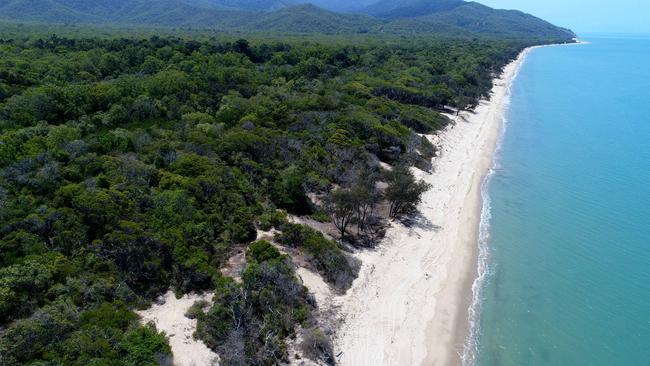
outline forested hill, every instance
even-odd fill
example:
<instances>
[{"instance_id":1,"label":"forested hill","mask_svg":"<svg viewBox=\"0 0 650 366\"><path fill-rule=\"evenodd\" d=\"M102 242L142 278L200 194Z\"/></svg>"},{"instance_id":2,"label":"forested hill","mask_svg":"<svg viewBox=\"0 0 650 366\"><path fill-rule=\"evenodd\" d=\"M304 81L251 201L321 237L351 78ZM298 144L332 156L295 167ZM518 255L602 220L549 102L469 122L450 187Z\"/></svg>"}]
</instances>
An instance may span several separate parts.
<instances>
[{"instance_id":1,"label":"forested hill","mask_svg":"<svg viewBox=\"0 0 650 366\"><path fill-rule=\"evenodd\" d=\"M289 33L315 33L338 34L361 33L380 34L434 34L438 36L464 36L533 37L557 40L572 39L575 35L570 31L556 26L530 15L514 11L497 10L475 3L470 3L458 0L413 0L401 2L383 1L359 10L360 14L338 13L308 4L301 4L303 0L248 0L244 1L220 0L0 0L0 20L68 24L118 24L129 25L204 28L225 31L271 31ZM346 8L341 4L330 2L336 8Z\"/></svg>"},{"instance_id":2,"label":"forested hill","mask_svg":"<svg viewBox=\"0 0 650 366\"><path fill-rule=\"evenodd\" d=\"M440 12L447 11L466 4L465 0L404 0L400 1L390 0L380 0L360 10L361 12L383 18L414 17L428 15L435 12Z\"/></svg>"}]
</instances>

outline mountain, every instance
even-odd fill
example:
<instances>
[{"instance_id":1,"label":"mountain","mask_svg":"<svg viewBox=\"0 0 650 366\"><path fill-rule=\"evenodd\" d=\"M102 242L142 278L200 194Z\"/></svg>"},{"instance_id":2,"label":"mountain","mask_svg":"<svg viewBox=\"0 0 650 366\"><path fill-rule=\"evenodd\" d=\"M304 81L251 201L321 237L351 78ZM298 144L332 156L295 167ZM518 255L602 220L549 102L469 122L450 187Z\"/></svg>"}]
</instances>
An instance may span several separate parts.
<instances>
[{"instance_id":1,"label":"mountain","mask_svg":"<svg viewBox=\"0 0 650 366\"><path fill-rule=\"evenodd\" d=\"M496 10L477 3L458 0L406 0L398 2L383 0L365 8L358 13L338 13L309 4L297 5L307 0L0 0L0 20L71 24L116 24L120 25L185 27L245 31L269 31L291 33L314 33L337 34L360 33L409 34L433 34L445 36L461 36L530 37L565 40L575 37L572 32L555 26L531 15L516 11ZM313 0L333 6L345 6L343 0ZM370 0L356 4L365 4Z\"/></svg>"},{"instance_id":2,"label":"mountain","mask_svg":"<svg viewBox=\"0 0 650 366\"><path fill-rule=\"evenodd\" d=\"M270 11L292 6L311 4L331 11L342 12L357 12L376 2L376 0L359 0L355 1L343 0L183 0L189 5L202 7L238 10Z\"/></svg>"},{"instance_id":3,"label":"mountain","mask_svg":"<svg viewBox=\"0 0 650 366\"><path fill-rule=\"evenodd\" d=\"M570 30L558 27L534 16L520 11L512 10L497 10L475 2L464 2L460 6L414 18L425 22L459 27L474 33L495 36L510 36L533 37L541 35L548 37L567 38L574 38L575 34Z\"/></svg>"},{"instance_id":4,"label":"mountain","mask_svg":"<svg viewBox=\"0 0 650 366\"><path fill-rule=\"evenodd\" d=\"M206 8L253 11L271 11L299 4L300 2L292 0L182 0L188 5L201 8Z\"/></svg>"},{"instance_id":5,"label":"mountain","mask_svg":"<svg viewBox=\"0 0 650 366\"><path fill-rule=\"evenodd\" d=\"M367 15L351 14L342 14L329 11L310 4L287 7L274 12L267 13L255 20L248 22L247 27L253 29L305 33L315 32L326 33L366 33L381 25L377 19Z\"/></svg>"},{"instance_id":6,"label":"mountain","mask_svg":"<svg viewBox=\"0 0 650 366\"><path fill-rule=\"evenodd\" d=\"M392 0L382 0L363 9L363 13L369 14L381 19L393 20L400 19L408 19L415 20L421 24L433 24L437 27L455 27L471 33L493 36L546 37L556 38L576 37L572 31L558 27L538 18L520 11L494 9L475 2L468 2L461 0L406 0L397 2Z\"/></svg>"},{"instance_id":7,"label":"mountain","mask_svg":"<svg viewBox=\"0 0 650 366\"><path fill-rule=\"evenodd\" d=\"M363 9L372 4L378 0L358 0L354 1L346 0L303 0L303 2L308 2L312 4L332 11L343 12L359 12Z\"/></svg>"},{"instance_id":8,"label":"mountain","mask_svg":"<svg viewBox=\"0 0 650 366\"><path fill-rule=\"evenodd\" d=\"M403 17L414 17L426 15L436 12L445 11L453 9L464 4L464 0L405 0L401 1L387 0L381 0L372 4L361 10L361 12L381 18L387 18L391 19Z\"/></svg>"}]
</instances>

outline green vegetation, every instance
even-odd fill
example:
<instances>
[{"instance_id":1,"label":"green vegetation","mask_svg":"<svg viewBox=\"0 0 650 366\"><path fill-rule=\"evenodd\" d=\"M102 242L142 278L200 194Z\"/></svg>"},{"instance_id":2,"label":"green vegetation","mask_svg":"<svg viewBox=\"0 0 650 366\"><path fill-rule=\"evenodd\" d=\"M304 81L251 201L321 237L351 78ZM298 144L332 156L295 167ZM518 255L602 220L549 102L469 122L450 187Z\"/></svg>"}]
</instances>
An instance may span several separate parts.
<instances>
[{"instance_id":1,"label":"green vegetation","mask_svg":"<svg viewBox=\"0 0 650 366\"><path fill-rule=\"evenodd\" d=\"M367 7L364 12L390 21L386 26L393 32L405 31L409 29L413 32L421 32L467 34L496 37L542 37L568 40L576 36L573 32L567 29L560 28L533 16L516 10L496 10L476 2L460 0L381 0Z\"/></svg>"},{"instance_id":2,"label":"green vegetation","mask_svg":"<svg viewBox=\"0 0 650 366\"><path fill-rule=\"evenodd\" d=\"M384 194L387 201L390 203L389 216L393 218L400 218L414 213L417 209L417 205L421 202L422 194L427 191L430 187L426 182L418 182L408 168L402 165L395 168L387 174L387 178L388 186Z\"/></svg>"},{"instance_id":3,"label":"green vegetation","mask_svg":"<svg viewBox=\"0 0 650 366\"><path fill-rule=\"evenodd\" d=\"M311 310L314 305L305 288L297 281L289 258L281 253L268 242L258 241L251 244L246 253L248 263L242 274L242 285L238 284L226 278L218 284L213 307L207 313L199 317L197 335L210 347L218 352L221 362L227 365L273 365L288 361L288 356L285 339L294 334L295 323L308 324L311 318Z\"/></svg>"},{"instance_id":4,"label":"green vegetation","mask_svg":"<svg viewBox=\"0 0 650 366\"><path fill-rule=\"evenodd\" d=\"M321 274L325 280L336 289L343 292L349 288L356 277L359 269L359 264L352 258L345 255L337 244L325 238L323 234L309 227L304 225L286 223L280 226L281 231L275 238L279 243L292 248L298 248L306 257L315 270Z\"/></svg>"},{"instance_id":5,"label":"green vegetation","mask_svg":"<svg viewBox=\"0 0 650 366\"><path fill-rule=\"evenodd\" d=\"M358 7L356 14L341 14L312 5L307 0L248 0L244 1L218 0L171 0L159 1L137 0L0 0L0 19L13 21L66 24L109 24L176 27L250 33L251 31L320 34L406 34L435 35L439 37L521 37L570 41L575 35L571 31L557 27L536 17L519 12L496 10L476 3L459 0L447 0L379 1L368 7ZM319 0L320 5L334 9L351 8L350 4L340 4L340 0Z\"/></svg>"},{"instance_id":6,"label":"green vegetation","mask_svg":"<svg viewBox=\"0 0 650 366\"><path fill-rule=\"evenodd\" d=\"M416 132L429 134L449 122L440 113L441 108L465 108L490 91L492 76L533 41L403 39L337 38L226 40L206 37L81 38L0 36L0 365L143 365L169 362L170 351L163 335L151 327L139 325L133 309L149 306L151 301L171 287L180 295L192 291L215 290L215 305L205 314L199 304L189 315L199 319L199 337L234 364L273 364L288 358L285 338L293 336L297 323L310 333L307 353L331 362L331 347L312 321L313 301L295 277L290 261L267 243L250 244L241 285L219 272L233 248L256 240L256 229L279 228L278 242L299 250L326 280L343 292L356 276L357 266L336 244L310 228L286 223L286 212L325 219L324 208L311 201L309 193L325 197L334 187L355 190L366 206L355 206L358 230L363 230L365 215L372 210L377 195L357 177L380 174L379 161L397 165L427 165L434 148Z\"/></svg>"}]
</instances>

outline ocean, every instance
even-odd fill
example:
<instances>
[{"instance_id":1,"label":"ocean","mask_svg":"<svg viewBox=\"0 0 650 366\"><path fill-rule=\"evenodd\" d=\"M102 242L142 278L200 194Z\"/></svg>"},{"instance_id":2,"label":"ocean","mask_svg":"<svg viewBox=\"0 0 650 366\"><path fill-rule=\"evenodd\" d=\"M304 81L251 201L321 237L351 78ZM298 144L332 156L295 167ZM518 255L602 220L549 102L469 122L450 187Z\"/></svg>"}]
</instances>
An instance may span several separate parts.
<instances>
[{"instance_id":1,"label":"ocean","mask_svg":"<svg viewBox=\"0 0 650 366\"><path fill-rule=\"evenodd\" d=\"M650 38L592 38L589 44L538 48L531 51L512 85L504 132L493 171L486 182L483 230L488 233L483 244L486 251L487 276L481 286L477 327L475 363L482 366L509 365L650 365Z\"/></svg>"}]
</instances>

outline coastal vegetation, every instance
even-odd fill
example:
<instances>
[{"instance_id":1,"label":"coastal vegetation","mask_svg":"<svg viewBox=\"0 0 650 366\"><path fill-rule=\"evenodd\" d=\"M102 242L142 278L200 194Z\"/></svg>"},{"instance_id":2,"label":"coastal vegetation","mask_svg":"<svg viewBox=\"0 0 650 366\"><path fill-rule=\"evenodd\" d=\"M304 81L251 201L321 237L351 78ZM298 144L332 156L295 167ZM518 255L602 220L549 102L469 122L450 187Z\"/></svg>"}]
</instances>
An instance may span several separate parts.
<instances>
[{"instance_id":1,"label":"coastal vegetation","mask_svg":"<svg viewBox=\"0 0 650 366\"><path fill-rule=\"evenodd\" d=\"M179 296L194 291L215 291L214 303L204 312L205 304L195 305L187 315L198 319L197 337L218 353L225 364L275 364L289 360L287 339L294 337L298 326L304 330L304 353L325 363L334 363L329 341L314 319L315 301L295 274L295 263L275 245L294 249L336 290L343 293L357 276L358 265L346 251L354 239L349 225L356 225L357 234L370 230L378 207L387 203L392 218L412 214L427 186L415 180L409 168L429 169L436 149L425 136L450 123L442 112L469 108L489 93L493 76L525 47L541 41L528 39L354 38L315 36L300 39L252 36L247 39L208 36L184 37L65 36L30 34L0 38L0 365L148 365L169 363L172 355L164 335L150 325L141 325L133 310L146 307L171 287ZM331 220L339 230L338 238L329 238L314 228L289 222L288 215ZM237 247L246 246L246 262L239 282L220 271ZM257 240L259 230L277 230L272 242Z\"/></svg>"}]
</instances>

